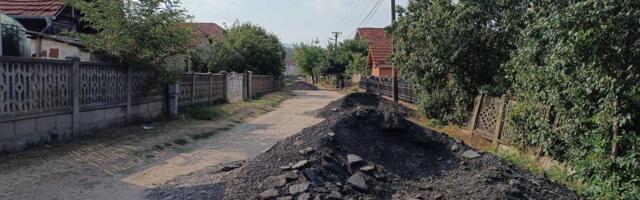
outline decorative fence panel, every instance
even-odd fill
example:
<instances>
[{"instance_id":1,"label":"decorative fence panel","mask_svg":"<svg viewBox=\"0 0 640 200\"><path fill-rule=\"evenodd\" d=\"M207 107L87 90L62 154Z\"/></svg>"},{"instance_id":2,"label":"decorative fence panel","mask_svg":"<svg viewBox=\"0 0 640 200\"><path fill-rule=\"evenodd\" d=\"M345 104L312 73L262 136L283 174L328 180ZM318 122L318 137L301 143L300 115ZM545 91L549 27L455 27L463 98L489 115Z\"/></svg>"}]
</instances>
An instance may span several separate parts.
<instances>
[{"instance_id":1,"label":"decorative fence panel","mask_svg":"<svg viewBox=\"0 0 640 200\"><path fill-rule=\"evenodd\" d=\"M495 97L483 96L480 104L479 112L477 116L477 121L473 130L480 134L483 137L487 139L493 139L495 133L498 125L497 121L500 110L501 102L501 97Z\"/></svg>"},{"instance_id":2,"label":"decorative fence panel","mask_svg":"<svg viewBox=\"0 0 640 200\"><path fill-rule=\"evenodd\" d=\"M28 59L8 57L0 57L0 119L24 115L52 112L72 111L71 87L71 67L73 63L69 61L56 61L48 62L38 59Z\"/></svg>"},{"instance_id":3,"label":"decorative fence panel","mask_svg":"<svg viewBox=\"0 0 640 200\"><path fill-rule=\"evenodd\" d=\"M202 73L183 73L178 75L179 85L180 85L178 101L180 105L202 103L209 102L209 103L220 100L224 99L224 74Z\"/></svg>"},{"instance_id":4,"label":"decorative fence panel","mask_svg":"<svg viewBox=\"0 0 640 200\"><path fill-rule=\"evenodd\" d=\"M131 82L132 80L132 94L134 102L138 102L151 101L163 98L166 92L166 88L162 81L158 79L156 74L154 72L146 70L133 70L132 72L133 76Z\"/></svg>"},{"instance_id":5,"label":"decorative fence panel","mask_svg":"<svg viewBox=\"0 0 640 200\"><path fill-rule=\"evenodd\" d=\"M88 133L92 130L125 123L135 120L156 118L162 116L169 107L176 108L175 101L182 105L230 99L230 101L250 99L250 86L254 87L253 96L280 89L281 79L271 76L250 76L240 74L184 73L176 75L179 86L177 94L168 94L167 86L154 71L128 66L123 66L111 63L91 62L82 62L77 59L55 60L9 57L0 56L0 152L20 150L28 145L39 144L76 137L83 133ZM166 103L168 99L173 99L172 103Z\"/></svg>"},{"instance_id":6,"label":"decorative fence panel","mask_svg":"<svg viewBox=\"0 0 640 200\"><path fill-rule=\"evenodd\" d=\"M80 105L84 107L112 105L125 104L127 100L127 75L128 71L126 67L118 66L106 63L98 63L82 62L80 65Z\"/></svg>"}]
</instances>

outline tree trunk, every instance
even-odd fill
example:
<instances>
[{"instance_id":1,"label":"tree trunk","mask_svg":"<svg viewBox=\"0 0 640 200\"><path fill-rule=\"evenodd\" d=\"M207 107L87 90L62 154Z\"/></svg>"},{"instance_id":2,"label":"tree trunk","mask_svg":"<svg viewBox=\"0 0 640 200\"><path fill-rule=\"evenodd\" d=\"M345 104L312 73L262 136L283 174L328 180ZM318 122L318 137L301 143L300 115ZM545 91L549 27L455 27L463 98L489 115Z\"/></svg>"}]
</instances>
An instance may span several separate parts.
<instances>
[{"instance_id":1,"label":"tree trunk","mask_svg":"<svg viewBox=\"0 0 640 200\"><path fill-rule=\"evenodd\" d=\"M618 141L620 136L619 135L619 125L618 112L619 102L617 98L613 100L613 123L612 132L613 130L612 136L611 157L612 161L613 160L617 157L618 149Z\"/></svg>"}]
</instances>

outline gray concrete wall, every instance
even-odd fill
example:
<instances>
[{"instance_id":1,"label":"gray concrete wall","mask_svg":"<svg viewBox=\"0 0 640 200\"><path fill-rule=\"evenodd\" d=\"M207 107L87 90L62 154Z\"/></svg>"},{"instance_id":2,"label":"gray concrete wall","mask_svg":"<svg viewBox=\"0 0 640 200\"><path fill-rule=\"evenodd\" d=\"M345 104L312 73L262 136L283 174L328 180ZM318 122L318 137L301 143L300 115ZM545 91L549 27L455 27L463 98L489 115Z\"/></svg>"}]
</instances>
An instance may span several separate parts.
<instances>
[{"instance_id":1,"label":"gray concrete wall","mask_svg":"<svg viewBox=\"0 0 640 200\"><path fill-rule=\"evenodd\" d=\"M73 135L73 121L71 112L48 114L44 114L16 119L0 122L0 152L14 152L22 150L29 146L46 144L55 141L62 141L71 139L81 135L86 135L94 132L93 131L118 125L122 125L127 122L126 115L126 106L115 106L97 109L85 109L80 111L80 123L78 135ZM132 111L131 115L133 121L147 119L152 119L162 117L165 109L164 101L156 101L147 103L131 104Z\"/></svg>"}]
</instances>

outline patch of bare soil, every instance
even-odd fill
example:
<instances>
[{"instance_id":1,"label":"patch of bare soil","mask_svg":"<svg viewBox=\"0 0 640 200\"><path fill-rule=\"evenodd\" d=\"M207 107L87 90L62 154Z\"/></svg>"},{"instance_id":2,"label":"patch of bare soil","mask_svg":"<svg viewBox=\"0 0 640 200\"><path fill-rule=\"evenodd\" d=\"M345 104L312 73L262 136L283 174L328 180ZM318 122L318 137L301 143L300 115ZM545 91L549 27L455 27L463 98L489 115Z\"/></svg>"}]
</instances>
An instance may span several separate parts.
<instances>
[{"instance_id":1,"label":"patch of bare soil","mask_svg":"<svg viewBox=\"0 0 640 200\"><path fill-rule=\"evenodd\" d=\"M404 119L405 113L383 100L370 99L366 94L353 94L333 103L325 108L334 113L327 120L315 126L305 129L300 133L279 142L271 148L245 164L242 168L226 177L225 199L313 199L454 199L579 199L576 194L563 186L541 178L503 162L491 155L473 150L462 143L439 133L424 129ZM351 101L365 97L365 101ZM338 111L330 110L337 107ZM339 109L348 107L353 109Z\"/></svg>"},{"instance_id":2,"label":"patch of bare soil","mask_svg":"<svg viewBox=\"0 0 640 200\"><path fill-rule=\"evenodd\" d=\"M291 89L292 90L318 90L318 87L310 83L303 81L296 81L292 83L288 85L287 84L287 88Z\"/></svg>"}]
</instances>

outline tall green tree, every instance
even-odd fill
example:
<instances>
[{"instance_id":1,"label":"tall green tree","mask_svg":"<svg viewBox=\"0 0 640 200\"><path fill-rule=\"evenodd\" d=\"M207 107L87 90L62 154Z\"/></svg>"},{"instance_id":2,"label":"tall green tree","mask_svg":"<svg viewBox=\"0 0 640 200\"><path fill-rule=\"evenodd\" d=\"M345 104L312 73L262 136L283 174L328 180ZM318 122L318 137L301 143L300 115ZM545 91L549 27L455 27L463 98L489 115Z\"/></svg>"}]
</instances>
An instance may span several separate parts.
<instances>
[{"instance_id":1,"label":"tall green tree","mask_svg":"<svg viewBox=\"0 0 640 200\"><path fill-rule=\"evenodd\" d=\"M232 27L226 30L223 42L215 43L213 48L215 49L216 53L211 62L210 67L215 71L234 71L238 72L251 71L255 74L268 74L275 75L282 74L285 68L285 49L275 34L269 33L262 27L248 23L235 23Z\"/></svg>"},{"instance_id":2,"label":"tall green tree","mask_svg":"<svg viewBox=\"0 0 640 200\"><path fill-rule=\"evenodd\" d=\"M307 75L312 77L312 81L314 84L317 80L317 77L325 71L327 67L328 63L325 51L322 47L312 44L308 44L302 43L294 46L295 48L293 56L297 63L300 70L302 74Z\"/></svg>"},{"instance_id":3,"label":"tall green tree","mask_svg":"<svg viewBox=\"0 0 640 200\"><path fill-rule=\"evenodd\" d=\"M76 34L89 50L114 58L124 63L142 63L154 65L160 64L163 59L174 54L183 52L191 46L195 38L188 29L182 28L181 24L190 18L177 0L78 0L66 0L83 14L80 20L97 32L93 34Z\"/></svg>"},{"instance_id":4,"label":"tall green tree","mask_svg":"<svg viewBox=\"0 0 640 200\"><path fill-rule=\"evenodd\" d=\"M602 0L560 1L544 0L531 3L532 20L528 24L518 45L518 50L509 64L514 84L513 87L518 101L517 112L513 114L514 122L527 143L539 146L549 155L573 164L578 176L585 181L588 193L596 199L637 199L640 195L640 140L638 136L640 127L640 36L640 2L633 0ZM540 105L549 105L558 114L551 119L558 119L559 124L553 127L544 119L536 116Z\"/></svg>"},{"instance_id":5,"label":"tall green tree","mask_svg":"<svg viewBox=\"0 0 640 200\"><path fill-rule=\"evenodd\" d=\"M488 1L459 0L455 4L450 0L427 0L423 1L411 1L406 9L399 9L399 20L387 29L394 43L393 64L404 78L412 80L416 85L419 99L418 104L419 111L428 117L446 121L462 122L467 119L472 102L473 96L483 93L498 95L503 92L508 84L504 79L505 73L501 66L509 59L509 55L515 48L515 41L519 33L519 29L523 26L520 22L526 11L526 3L514 0Z\"/></svg>"},{"instance_id":6,"label":"tall green tree","mask_svg":"<svg viewBox=\"0 0 640 200\"><path fill-rule=\"evenodd\" d=\"M347 67L346 65L345 75L349 77L355 74L369 74L366 67L366 61L368 54L368 45L367 41L360 39L347 39L340 43L339 49L347 55L346 59Z\"/></svg>"}]
</instances>

